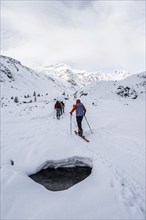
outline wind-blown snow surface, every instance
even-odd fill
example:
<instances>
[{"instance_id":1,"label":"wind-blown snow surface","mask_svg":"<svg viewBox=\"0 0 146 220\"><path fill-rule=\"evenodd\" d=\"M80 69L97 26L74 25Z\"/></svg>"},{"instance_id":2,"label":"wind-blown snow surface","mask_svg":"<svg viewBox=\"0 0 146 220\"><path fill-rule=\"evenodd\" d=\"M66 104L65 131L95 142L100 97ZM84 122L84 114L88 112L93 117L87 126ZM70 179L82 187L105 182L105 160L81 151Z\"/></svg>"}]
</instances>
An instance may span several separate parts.
<instances>
[{"instance_id":1,"label":"wind-blown snow surface","mask_svg":"<svg viewBox=\"0 0 146 220\"><path fill-rule=\"evenodd\" d=\"M92 135L84 117L83 124L84 134L90 140L90 144L70 133L70 116L69 112L75 101L73 98L66 101L65 113L59 121L54 116L54 102L51 96L47 97L41 101L23 104L11 102L1 109L1 204L1 219L96 219L145 219L145 134L145 128L144 117L145 113L144 86L139 84L145 79L140 77L128 78L122 81L116 82L104 82L96 83L89 87L85 88L85 91L78 91L77 96L85 92L89 93L80 97L87 109L86 116L93 131ZM29 175L35 173L53 161L59 165L64 164L70 164L70 161L76 161L76 159L82 159L86 163L93 167L91 175L83 181L64 191L52 192L30 179ZM137 90L138 96L135 100L129 97L124 98L116 93L117 89L120 85L133 87L135 80L138 82ZM72 122L72 131L76 128L75 115L73 115ZM14 160L13 167L9 161ZM94 106L91 102L95 102Z\"/></svg>"}]
</instances>

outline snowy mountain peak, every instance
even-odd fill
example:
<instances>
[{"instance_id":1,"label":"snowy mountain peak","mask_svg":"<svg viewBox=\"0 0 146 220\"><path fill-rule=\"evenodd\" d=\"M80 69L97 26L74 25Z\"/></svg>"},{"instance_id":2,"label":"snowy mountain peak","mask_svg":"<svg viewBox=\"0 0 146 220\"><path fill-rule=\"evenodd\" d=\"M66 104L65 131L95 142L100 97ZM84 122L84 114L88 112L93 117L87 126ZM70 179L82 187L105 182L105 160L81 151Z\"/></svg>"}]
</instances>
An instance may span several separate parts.
<instances>
[{"instance_id":1,"label":"snowy mountain peak","mask_svg":"<svg viewBox=\"0 0 146 220\"><path fill-rule=\"evenodd\" d=\"M51 68L52 67L54 69L62 70L71 69L71 67L63 63L59 63L61 64L58 64L46 66L46 68Z\"/></svg>"},{"instance_id":2,"label":"snowy mountain peak","mask_svg":"<svg viewBox=\"0 0 146 220\"><path fill-rule=\"evenodd\" d=\"M15 59L1 55L0 56L0 65L1 77L0 81L2 82L7 81L11 82L11 80L14 81L17 77L21 75L21 77L25 77L24 72L22 76L21 73L22 70L27 72L28 73L29 71L30 76L33 72L34 75L38 75L33 70L27 67L22 65L21 62Z\"/></svg>"},{"instance_id":3,"label":"snowy mountain peak","mask_svg":"<svg viewBox=\"0 0 146 220\"><path fill-rule=\"evenodd\" d=\"M24 66L18 61L9 57L4 56L0 56L0 77L1 75L0 81L2 85L2 92L1 94L3 98L6 97L10 99L10 97L14 96L23 97L27 95L31 96L36 90L37 94L41 94L43 95L48 94L48 90L52 90L50 92L50 96L55 96L56 98L57 94L62 94L64 90L61 86L60 86L51 78L46 78L45 74L40 74L33 70L25 66Z\"/></svg>"},{"instance_id":4,"label":"snowy mountain peak","mask_svg":"<svg viewBox=\"0 0 146 220\"><path fill-rule=\"evenodd\" d=\"M6 62L6 63L15 65L18 64L16 65L21 65L22 66L21 62L13 58L1 55L0 56L0 62Z\"/></svg>"},{"instance_id":5,"label":"snowy mountain peak","mask_svg":"<svg viewBox=\"0 0 146 220\"><path fill-rule=\"evenodd\" d=\"M3 87L2 92L3 97L7 97L10 99L11 96L23 96L29 94L33 94L34 90L39 94L46 94L50 93L50 96L59 97L63 94L67 95L72 94L76 94L80 96L91 93L91 89L94 97L94 94L97 89L97 94L102 97L106 95L108 98L110 93L118 95L116 96L135 98L139 97L143 97L144 93L145 79L145 73L138 74L132 75L126 72L116 71L113 73L105 73L101 72L89 73L85 71L74 70L66 64L59 64L46 66L42 68L37 72L23 65L18 61L12 58L4 56L0 56L0 68L1 82Z\"/></svg>"},{"instance_id":6,"label":"snowy mountain peak","mask_svg":"<svg viewBox=\"0 0 146 220\"><path fill-rule=\"evenodd\" d=\"M44 74L48 77L50 77L59 83L60 83L72 89L78 89L94 82L99 81L113 81L117 80L118 81L123 79L129 76L130 74L130 73L123 71L116 71L113 73L105 73L100 71L96 72L87 72L83 70L77 70L65 64L61 63L62 64L58 64L46 66L38 69L38 72L42 73L40 74Z\"/></svg>"}]
</instances>

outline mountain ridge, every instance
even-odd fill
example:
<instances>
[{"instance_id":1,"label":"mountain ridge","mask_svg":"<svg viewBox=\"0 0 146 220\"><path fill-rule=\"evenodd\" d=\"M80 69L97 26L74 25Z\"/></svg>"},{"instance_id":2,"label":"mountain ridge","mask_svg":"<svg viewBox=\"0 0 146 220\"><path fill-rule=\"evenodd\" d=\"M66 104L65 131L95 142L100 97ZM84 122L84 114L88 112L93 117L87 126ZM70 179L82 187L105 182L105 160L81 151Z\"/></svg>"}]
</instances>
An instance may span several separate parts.
<instances>
[{"instance_id":1,"label":"mountain ridge","mask_svg":"<svg viewBox=\"0 0 146 220\"><path fill-rule=\"evenodd\" d=\"M131 74L123 72L124 73L116 71L116 75L110 74L110 77L106 74L100 72L94 73L88 73L84 71L74 70L66 64L62 64L50 65L40 69L37 71L32 70L32 69L22 65L21 62L9 57L4 56L0 56L1 70L0 68L1 77L0 81L2 85L2 97L7 97L9 100L11 96L25 96L29 94L31 96L34 92L34 90L38 94L44 95L49 93L49 97L46 98L50 99L53 97L59 99L68 99L69 96L80 97L90 93L89 91L95 91L102 96L107 93L108 98L109 97L108 93L112 93L124 98L131 98L135 99L141 94L145 94L145 84L146 86L145 77L145 72L138 74L131 75ZM97 99L100 97L95 95Z\"/></svg>"},{"instance_id":2,"label":"mountain ridge","mask_svg":"<svg viewBox=\"0 0 146 220\"><path fill-rule=\"evenodd\" d=\"M73 80L76 77L79 81L80 79L80 86L83 86L98 80L99 81L108 81L121 80L131 75L129 72L121 71L116 71L113 73L105 73L101 71L92 72L88 72L84 70L77 70L67 65L62 63L62 64L49 65L49 66L42 67L38 69L38 72L43 73L47 75L52 76L53 75L58 77L62 80L65 80L71 77L72 77Z\"/></svg>"}]
</instances>

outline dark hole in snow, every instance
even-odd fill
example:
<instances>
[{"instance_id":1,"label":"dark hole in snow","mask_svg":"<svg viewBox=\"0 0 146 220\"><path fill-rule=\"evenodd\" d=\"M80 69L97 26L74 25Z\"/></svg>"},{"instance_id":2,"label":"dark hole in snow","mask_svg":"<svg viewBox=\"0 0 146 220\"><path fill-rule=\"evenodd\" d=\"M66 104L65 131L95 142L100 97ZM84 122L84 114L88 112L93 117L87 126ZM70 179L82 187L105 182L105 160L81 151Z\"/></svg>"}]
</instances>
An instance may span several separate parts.
<instances>
[{"instance_id":1,"label":"dark hole in snow","mask_svg":"<svg viewBox=\"0 0 146 220\"><path fill-rule=\"evenodd\" d=\"M90 175L92 170L92 168L90 167L82 167L79 166L75 167L61 167L56 169L54 168L50 168L44 169L35 174L31 175L30 177L35 181L42 185L49 190L54 191L58 191L65 190L76 184L80 182Z\"/></svg>"},{"instance_id":2,"label":"dark hole in snow","mask_svg":"<svg viewBox=\"0 0 146 220\"><path fill-rule=\"evenodd\" d=\"M92 167L87 165L88 164L80 165L79 163L79 165L72 167L67 167L67 165L64 167L59 167L57 168L53 167L49 167L45 169L40 170L38 173L31 175L30 176L34 181L42 185L47 189L53 191L60 191L65 190L82 181L90 175L92 171Z\"/></svg>"}]
</instances>

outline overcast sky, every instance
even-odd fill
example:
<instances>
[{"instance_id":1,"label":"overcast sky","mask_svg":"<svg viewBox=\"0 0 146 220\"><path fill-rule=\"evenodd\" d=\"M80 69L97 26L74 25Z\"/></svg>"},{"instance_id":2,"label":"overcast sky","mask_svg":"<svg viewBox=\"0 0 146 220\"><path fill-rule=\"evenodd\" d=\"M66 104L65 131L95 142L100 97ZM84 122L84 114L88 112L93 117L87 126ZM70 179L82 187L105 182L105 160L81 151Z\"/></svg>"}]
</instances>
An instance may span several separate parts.
<instances>
[{"instance_id":1,"label":"overcast sky","mask_svg":"<svg viewBox=\"0 0 146 220\"><path fill-rule=\"evenodd\" d=\"M35 68L36 67L59 63L65 63L76 69L86 70L91 72L96 71L113 72L117 70L125 70L133 73L137 73L145 70L145 1L141 0L117 1L102 1L88 1L84 0L80 1L43 1L27 0L23 1L5 0L1 0L1 54L17 59L29 67Z\"/></svg>"}]
</instances>

